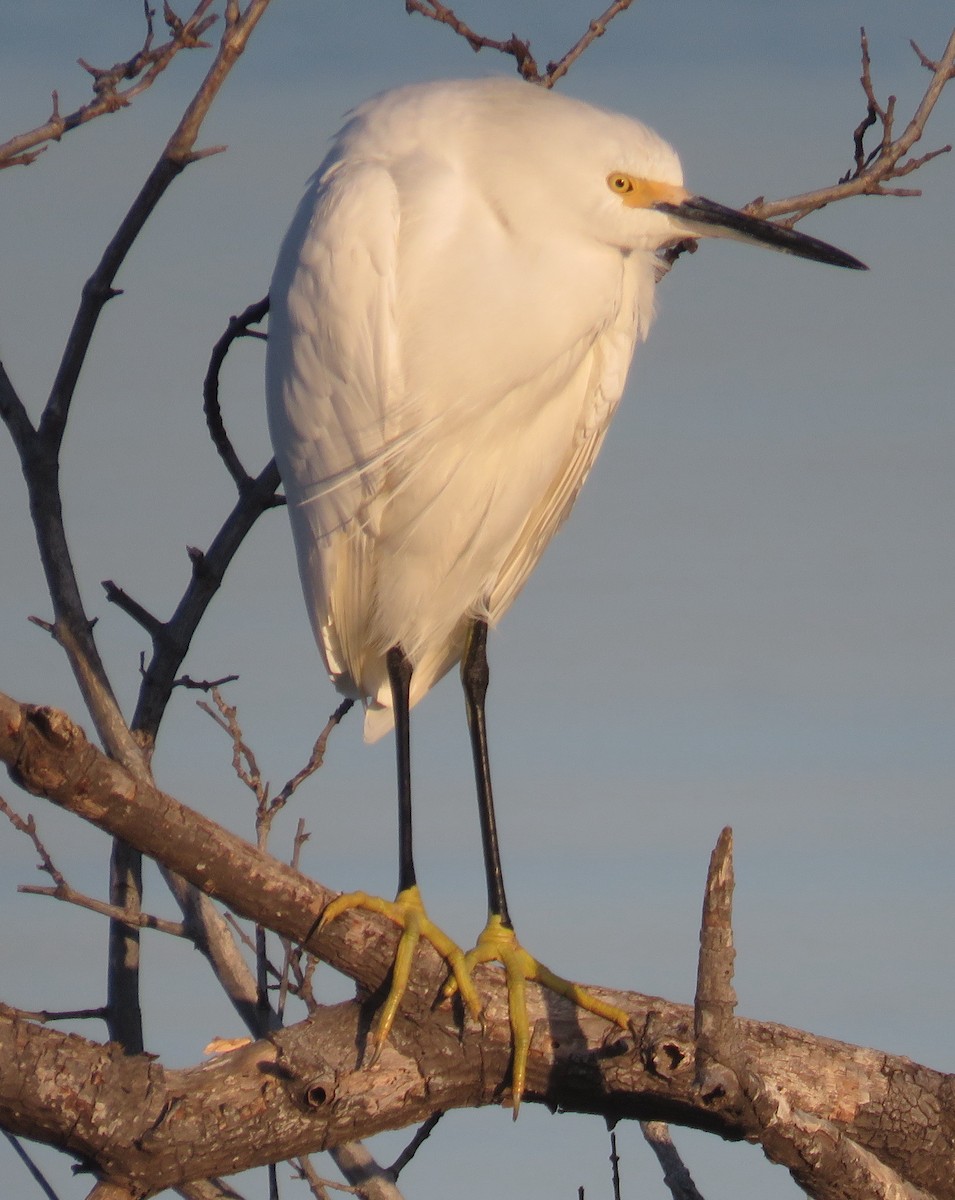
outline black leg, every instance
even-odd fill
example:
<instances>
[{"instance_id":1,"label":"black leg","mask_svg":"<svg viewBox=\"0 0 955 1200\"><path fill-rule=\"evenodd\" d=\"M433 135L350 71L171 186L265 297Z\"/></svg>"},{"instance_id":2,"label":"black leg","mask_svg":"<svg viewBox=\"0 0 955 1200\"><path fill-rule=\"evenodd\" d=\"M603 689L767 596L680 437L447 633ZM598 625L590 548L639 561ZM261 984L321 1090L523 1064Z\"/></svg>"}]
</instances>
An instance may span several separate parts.
<instances>
[{"instance_id":1,"label":"black leg","mask_svg":"<svg viewBox=\"0 0 955 1200\"><path fill-rule=\"evenodd\" d=\"M400 893L416 885L416 879L413 856L410 751L410 728L409 705L412 666L399 645L388 650L386 660L392 695L395 723L399 816L399 874L398 889Z\"/></svg>"},{"instance_id":2,"label":"black leg","mask_svg":"<svg viewBox=\"0 0 955 1200\"><path fill-rule=\"evenodd\" d=\"M475 620L472 624L461 666L461 672L474 765L487 885L489 916L498 917L505 928L512 929L505 895L494 811L486 733L485 702L489 676L486 648L488 628L486 620Z\"/></svg>"}]
</instances>

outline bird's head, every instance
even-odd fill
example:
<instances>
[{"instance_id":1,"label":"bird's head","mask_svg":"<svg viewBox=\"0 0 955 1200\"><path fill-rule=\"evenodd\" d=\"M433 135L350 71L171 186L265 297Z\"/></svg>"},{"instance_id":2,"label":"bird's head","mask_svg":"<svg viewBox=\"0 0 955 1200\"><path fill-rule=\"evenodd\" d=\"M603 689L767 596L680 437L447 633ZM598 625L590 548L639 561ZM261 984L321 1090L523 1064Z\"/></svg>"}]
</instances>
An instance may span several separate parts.
<instances>
[{"instance_id":1,"label":"bird's head","mask_svg":"<svg viewBox=\"0 0 955 1200\"><path fill-rule=\"evenodd\" d=\"M498 111L485 127L493 129L494 148L505 168L497 173L511 198L521 189L521 180L533 197L538 220L546 225L550 213L601 241L624 248L654 251L686 239L717 237L749 242L801 257L848 268L865 269L859 260L817 239L708 200L685 188L680 160L672 147L652 130L629 116L609 112L561 95L514 82L486 82Z\"/></svg>"}]
</instances>

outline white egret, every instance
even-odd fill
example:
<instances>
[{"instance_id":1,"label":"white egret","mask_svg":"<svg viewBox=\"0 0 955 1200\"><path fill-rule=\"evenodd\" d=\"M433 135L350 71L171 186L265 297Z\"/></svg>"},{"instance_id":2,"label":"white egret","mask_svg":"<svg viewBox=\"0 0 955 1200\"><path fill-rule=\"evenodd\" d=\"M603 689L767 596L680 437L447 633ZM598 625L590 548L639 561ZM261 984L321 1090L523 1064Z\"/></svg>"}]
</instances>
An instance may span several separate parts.
<instances>
[{"instance_id":1,"label":"white egret","mask_svg":"<svg viewBox=\"0 0 955 1200\"><path fill-rule=\"evenodd\" d=\"M505 898L494 818L484 719L487 632L512 603L551 538L568 515L600 447L623 390L633 350L650 329L659 249L688 238L727 236L848 268L863 264L824 243L715 204L685 189L678 157L668 144L639 122L518 81L495 79L408 86L375 98L354 111L313 178L281 249L272 283L267 369L270 428L285 489L308 611L330 676L340 691L365 703L365 737L372 742L396 726L399 808L399 889L394 903L357 893L334 900L322 922L355 905L385 913L403 927L390 990L375 1033L378 1047L386 1038L406 984L414 945L424 935L448 959L456 986L473 1012L480 1008L468 970L476 962L500 960L507 970L514 1044L512 1086L515 1114L524 1086L528 1039L522 981L534 978L627 1028L627 1015L546 971L516 941ZM475 949L466 956L427 919L417 889L412 851L409 709L457 662L461 667L476 776L488 894L488 921Z\"/></svg>"}]
</instances>

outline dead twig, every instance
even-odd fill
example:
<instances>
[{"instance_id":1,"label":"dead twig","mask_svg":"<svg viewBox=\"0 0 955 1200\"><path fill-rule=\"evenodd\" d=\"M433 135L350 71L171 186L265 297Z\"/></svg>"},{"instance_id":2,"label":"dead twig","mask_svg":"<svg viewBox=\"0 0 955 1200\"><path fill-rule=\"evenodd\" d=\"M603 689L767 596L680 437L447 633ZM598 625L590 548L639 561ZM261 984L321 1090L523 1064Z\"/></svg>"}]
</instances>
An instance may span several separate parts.
<instances>
[{"instance_id":1,"label":"dead twig","mask_svg":"<svg viewBox=\"0 0 955 1200\"><path fill-rule=\"evenodd\" d=\"M253 484L253 480L240 461L227 434L222 417L219 399L219 375L224 361L235 341L241 338L265 338L264 334L249 327L262 321L270 308L267 296L248 307L240 315L230 317L226 330L214 345L203 385L204 411L209 432L216 449L241 493ZM284 502L283 498L275 497L273 502L277 505Z\"/></svg>"},{"instance_id":2,"label":"dead twig","mask_svg":"<svg viewBox=\"0 0 955 1200\"><path fill-rule=\"evenodd\" d=\"M944 51L937 61L933 61L913 42L912 47L922 66L931 72L932 76L913 115L899 135L894 136L897 117L895 96L889 96L884 106L878 101L872 80L872 66L867 35L864 28L861 32L862 75L860 80L866 102L866 113L853 132L853 165L835 184L797 195L769 202L761 198L748 205L746 210L765 219L783 216L787 218L783 224L791 226L809 214L835 202L857 195L909 197L921 195L921 189L888 186L895 180L909 176L939 156L951 152L952 146L947 144L915 157L906 157L923 135L927 122L944 88L955 75L955 31L950 37ZM866 149L866 134L877 125L881 126L878 141L872 149Z\"/></svg>"},{"instance_id":3,"label":"dead twig","mask_svg":"<svg viewBox=\"0 0 955 1200\"><path fill-rule=\"evenodd\" d=\"M655 1154L664 1172L664 1182L670 1191L673 1200L704 1200L679 1154L671 1138L667 1124L660 1121L640 1121L640 1127L645 1139Z\"/></svg>"},{"instance_id":4,"label":"dead twig","mask_svg":"<svg viewBox=\"0 0 955 1200\"><path fill-rule=\"evenodd\" d=\"M496 39L478 33L469 26L449 7L436 0L406 0L405 7L409 14L416 13L446 26L468 43L472 50L491 49L512 57L515 61L517 71L525 80L549 88L565 75L573 64L595 40L604 34L610 21L632 5L633 0L615 0L602 14L590 21L587 30L559 60L549 62L545 71L541 72L528 42L513 34L508 39Z\"/></svg>"},{"instance_id":5,"label":"dead twig","mask_svg":"<svg viewBox=\"0 0 955 1200\"><path fill-rule=\"evenodd\" d=\"M46 1024L62 1020L78 1020L97 1019L106 1020L108 1013L106 1006L85 1009L54 1011L45 1010L33 1011L7 1006L8 1011L38 1024Z\"/></svg>"},{"instance_id":6,"label":"dead twig","mask_svg":"<svg viewBox=\"0 0 955 1200\"><path fill-rule=\"evenodd\" d=\"M418 1128L412 1139L387 1170L394 1180L397 1180L402 1171L414 1157L420 1148L429 1137L445 1113L440 1111L435 1113Z\"/></svg>"},{"instance_id":7,"label":"dead twig","mask_svg":"<svg viewBox=\"0 0 955 1200\"><path fill-rule=\"evenodd\" d=\"M71 885L64 883L53 887L33 885L20 885L17 890L23 894L45 896L88 910L109 918L117 923L139 929L151 929L176 937L185 938L190 936L185 927L184 923L171 921L140 911L131 912L117 905L104 902L76 891Z\"/></svg>"},{"instance_id":8,"label":"dead twig","mask_svg":"<svg viewBox=\"0 0 955 1200\"><path fill-rule=\"evenodd\" d=\"M14 1151L23 1163L33 1179L48 1200L60 1200L57 1194L33 1159L24 1148L18 1138L4 1130L4 1136Z\"/></svg>"},{"instance_id":9,"label":"dead twig","mask_svg":"<svg viewBox=\"0 0 955 1200\"><path fill-rule=\"evenodd\" d=\"M30 813L25 820L0 795L0 813L3 813L18 832L22 833L30 839L40 859L37 869L49 875L53 880L56 888L67 887L65 878L55 865L38 834L34 817Z\"/></svg>"},{"instance_id":10,"label":"dead twig","mask_svg":"<svg viewBox=\"0 0 955 1200\"><path fill-rule=\"evenodd\" d=\"M81 58L77 62L92 78L94 99L67 114L61 114L58 91L53 90L51 113L46 122L0 144L0 168L32 164L51 142L58 142L64 134L103 115L128 107L135 98L150 87L182 50L210 47L201 37L218 19L215 14L205 15L213 0L200 0L191 16L183 22L166 3L163 15L172 37L161 46L153 47L152 11L146 7L147 30L142 47L128 59L107 68L96 68ZM130 87L120 87L130 81Z\"/></svg>"},{"instance_id":11,"label":"dead twig","mask_svg":"<svg viewBox=\"0 0 955 1200\"><path fill-rule=\"evenodd\" d=\"M542 81L546 87L551 87L566 74L569 69L594 41L605 34L609 23L632 5L633 0L615 0L602 14L590 22L587 30L575 44L556 62L550 61Z\"/></svg>"}]
</instances>

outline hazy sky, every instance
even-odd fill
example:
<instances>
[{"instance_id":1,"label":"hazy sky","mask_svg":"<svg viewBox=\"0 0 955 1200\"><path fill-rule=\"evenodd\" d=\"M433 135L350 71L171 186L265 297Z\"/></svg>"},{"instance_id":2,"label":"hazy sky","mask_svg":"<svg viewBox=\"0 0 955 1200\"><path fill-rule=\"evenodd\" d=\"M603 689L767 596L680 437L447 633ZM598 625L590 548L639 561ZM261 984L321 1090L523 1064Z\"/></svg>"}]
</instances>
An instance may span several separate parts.
<instances>
[{"instance_id":1,"label":"hazy sky","mask_svg":"<svg viewBox=\"0 0 955 1200\"><path fill-rule=\"evenodd\" d=\"M860 199L816 215L803 227L864 259L869 274L842 272L729 243L705 245L661 285L657 318L600 461L572 519L491 641L490 735L511 909L524 944L563 974L691 1000L700 898L709 850L724 823L736 828L739 1011L955 1069L951 1015L955 746L952 385L955 164L945 157L921 174L922 200ZM207 545L232 503L232 487L203 431L200 388L210 348L231 315L264 294L280 238L330 135L352 103L398 82L511 70L388 0L285 0L270 11L212 113L201 140L230 150L188 170L172 189L123 269L80 386L63 458L69 531L89 609L122 703L131 708L144 635L104 600L99 581L111 578L166 617L189 576L185 545ZM679 148L690 187L727 204L790 194L834 180L851 164L852 131L863 115L857 29L867 24L880 94L895 92L906 120L927 80L907 42L940 54L953 21L949 2L664 3L642 0L595 45L561 86L569 93L639 115ZM48 389L81 288L209 60L185 57L131 109L72 134L33 165L0 179L0 353L34 413ZM240 673L229 693L266 773L280 784L300 766L335 700L308 630L283 513L261 520L230 572L184 667L197 678ZM607 1137L601 1123L524 1108L516 1129L502 1110L450 1115L401 1180L409 1200L503 1196L608 1195ZM483 879L462 705L451 677L416 710L414 723L419 873L432 917L468 945L484 923ZM274 836L285 856L299 814L314 830L303 867L331 886L394 892L396 866L392 746L363 747L357 717L337 732L326 765ZM77 58L108 64L135 50L142 20L139 0L35 1L0 14L4 138L45 119L54 87L65 111L87 96ZM0 830L2 999L29 1007L77 1007L102 1003L103 922L14 890L36 879L30 845ZM26 617L49 614L15 457L0 435L0 687L24 700L61 705L86 720L61 653ZM211 1035L242 1032L193 951L150 935L143 940L147 988L163 980L164 1002L147 1013L147 1046L175 1066L197 1061ZM226 739L183 693L172 703L155 765L166 790L248 836L252 804L231 775ZM458 12L488 34L528 36L541 63L560 55L603 4L470 2ZM792 1196L795 1187L754 1150L675 1131L706 1196ZM0 791L36 814L47 843L75 886L105 892L106 839L3 783ZM227 419L251 468L267 461L259 342L230 359L222 388ZM626 1198L665 1193L635 1127L619 1131ZM955 140L955 91L938 107L925 148ZM51 1170L65 1199L88 1191L58 1160ZM24 1169L0 1145L0 1171L32 1196ZM157 878L149 876L148 909L173 912ZM408 1138L401 1133L371 1147L387 1163Z\"/></svg>"}]
</instances>

